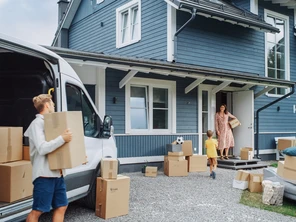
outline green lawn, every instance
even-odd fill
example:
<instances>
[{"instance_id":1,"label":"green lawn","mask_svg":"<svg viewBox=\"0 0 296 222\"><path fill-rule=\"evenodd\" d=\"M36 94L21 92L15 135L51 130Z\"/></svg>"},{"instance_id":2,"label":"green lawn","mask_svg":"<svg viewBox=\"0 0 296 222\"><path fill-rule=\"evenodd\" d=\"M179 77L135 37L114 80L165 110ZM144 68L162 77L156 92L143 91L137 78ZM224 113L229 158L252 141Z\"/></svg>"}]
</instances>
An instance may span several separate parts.
<instances>
[{"instance_id":1,"label":"green lawn","mask_svg":"<svg viewBox=\"0 0 296 222\"><path fill-rule=\"evenodd\" d=\"M244 191L243 192L240 201L240 203L248 206L262 209L278 213L285 215L296 217L296 201L293 201L285 198L282 206L278 206L266 205L262 203L262 193L252 193L246 190Z\"/></svg>"}]
</instances>

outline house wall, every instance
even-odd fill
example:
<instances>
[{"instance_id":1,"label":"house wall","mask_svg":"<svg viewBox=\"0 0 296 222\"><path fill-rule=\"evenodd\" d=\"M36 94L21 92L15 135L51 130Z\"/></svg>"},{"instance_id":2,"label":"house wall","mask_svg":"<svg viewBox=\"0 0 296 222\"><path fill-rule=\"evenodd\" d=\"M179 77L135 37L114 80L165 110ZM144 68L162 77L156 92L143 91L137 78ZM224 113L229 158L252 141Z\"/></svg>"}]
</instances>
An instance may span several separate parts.
<instances>
[{"instance_id":1,"label":"house wall","mask_svg":"<svg viewBox=\"0 0 296 222\"><path fill-rule=\"evenodd\" d=\"M124 0L119 0L117 1L108 1L109 4L106 3L101 7L90 13L90 1L81 1L83 2L80 6L71 26L69 30L69 48L72 49L96 52L103 52L107 54L112 54L128 56L135 56L144 58L159 59L166 59L166 35L166 27L167 17L166 15L167 3L163 1L156 1L151 5L151 1L145 0L141 1L142 10L141 27L142 30L140 42L118 49L116 47L116 9L130 1Z\"/></svg>"}]
</instances>

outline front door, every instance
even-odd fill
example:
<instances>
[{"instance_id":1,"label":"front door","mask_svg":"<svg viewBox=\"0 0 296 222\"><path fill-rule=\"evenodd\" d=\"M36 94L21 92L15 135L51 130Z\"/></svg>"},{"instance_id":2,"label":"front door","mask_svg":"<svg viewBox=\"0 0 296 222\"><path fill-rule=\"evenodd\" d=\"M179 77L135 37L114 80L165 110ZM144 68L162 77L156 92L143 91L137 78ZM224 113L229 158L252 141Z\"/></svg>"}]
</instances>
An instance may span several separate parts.
<instances>
[{"instance_id":1,"label":"front door","mask_svg":"<svg viewBox=\"0 0 296 222\"><path fill-rule=\"evenodd\" d=\"M235 144L233 151L235 156L239 156L240 154L240 148L245 147L250 147L254 148L254 95L252 90L248 91L233 92L233 112L232 114L236 116L241 123L241 126L236 127L233 131L234 136Z\"/></svg>"}]
</instances>

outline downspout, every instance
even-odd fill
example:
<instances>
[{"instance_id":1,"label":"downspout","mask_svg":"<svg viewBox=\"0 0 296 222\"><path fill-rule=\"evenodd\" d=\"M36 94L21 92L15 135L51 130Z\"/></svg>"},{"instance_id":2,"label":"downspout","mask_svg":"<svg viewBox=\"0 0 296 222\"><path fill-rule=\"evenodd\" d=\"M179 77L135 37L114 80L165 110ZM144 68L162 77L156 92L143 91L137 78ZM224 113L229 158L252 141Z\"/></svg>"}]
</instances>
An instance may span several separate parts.
<instances>
[{"instance_id":1,"label":"downspout","mask_svg":"<svg viewBox=\"0 0 296 222\"><path fill-rule=\"evenodd\" d=\"M265 109L274 104L291 95L295 92L295 85L292 86L292 91L285 95L264 106L257 110L256 113L256 144L255 142L256 156L254 156L258 159L262 159L259 156L259 112L260 112Z\"/></svg>"},{"instance_id":2,"label":"downspout","mask_svg":"<svg viewBox=\"0 0 296 222\"><path fill-rule=\"evenodd\" d=\"M196 15L196 10L197 12L196 8L193 8L192 11L192 15L190 19L180 28L178 29L174 35L174 58L173 56L174 60L172 61L176 61L177 49L177 37L180 32L192 21L195 19Z\"/></svg>"}]
</instances>

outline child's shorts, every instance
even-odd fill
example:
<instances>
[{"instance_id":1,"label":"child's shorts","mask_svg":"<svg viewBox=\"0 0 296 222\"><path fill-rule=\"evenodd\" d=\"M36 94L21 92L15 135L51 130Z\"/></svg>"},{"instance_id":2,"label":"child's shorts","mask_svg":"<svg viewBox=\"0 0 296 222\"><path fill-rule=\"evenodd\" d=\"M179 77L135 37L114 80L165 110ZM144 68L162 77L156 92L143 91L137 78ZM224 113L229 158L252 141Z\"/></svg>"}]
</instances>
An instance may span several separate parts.
<instances>
[{"instance_id":1,"label":"child's shorts","mask_svg":"<svg viewBox=\"0 0 296 222\"><path fill-rule=\"evenodd\" d=\"M63 177L57 178L48 178L40 177L36 179L35 179L33 183L34 184L33 195L33 204L32 209L35 210L43 212L49 212L52 206L53 209L68 205L68 202L66 194L66 186Z\"/></svg>"}]
</instances>

